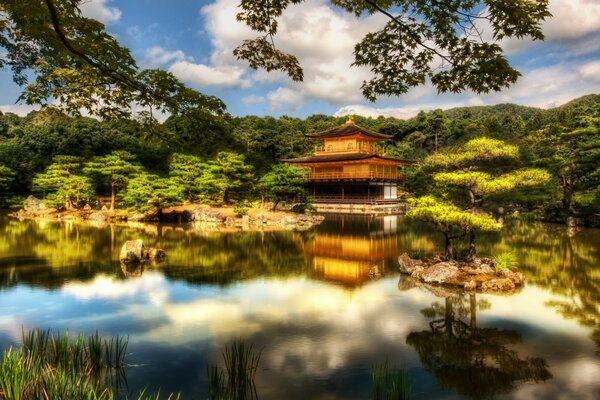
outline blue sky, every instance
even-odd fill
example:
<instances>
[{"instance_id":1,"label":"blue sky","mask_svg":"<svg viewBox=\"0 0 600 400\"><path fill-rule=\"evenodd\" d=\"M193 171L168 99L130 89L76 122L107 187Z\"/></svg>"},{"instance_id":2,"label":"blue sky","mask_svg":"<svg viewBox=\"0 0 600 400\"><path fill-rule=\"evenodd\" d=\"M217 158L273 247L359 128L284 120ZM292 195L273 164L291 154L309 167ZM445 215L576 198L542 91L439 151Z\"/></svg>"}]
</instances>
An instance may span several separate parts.
<instances>
[{"instance_id":1,"label":"blue sky","mask_svg":"<svg viewBox=\"0 0 600 400\"><path fill-rule=\"evenodd\" d=\"M370 76L369 70L351 67L353 45L366 34L385 23L385 17L376 15L358 19L333 7L327 0L309 0L289 8L281 18L276 45L281 49L296 54L305 70L305 81L297 84L282 74L252 70L232 56L232 51L242 40L257 36L235 18L238 0L83 0L82 10L85 15L101 20L123 45L129 47L140 66L168 69L191 87L224 100L230 113L237 116L250 115L286 115L304 117L316 113L335 115L354 113L369 116L381 115L405 118L414 115L419 111L468 105L485 105L509 102L546 108L559 105L584 94L600 93L600 0L550 0L550 9L555 16L542 24L547 41L537 42L512 40L501 43L512 62L523 75L517 84L505 91L481 96L471 93L438 95L430 85L419 87L400 97L386 98L370 103L362 98L359 85ZM14 104L21 90L12 83L9 71L0 71L0 110L26 114L32 107Z\"/></svg>"}]
</instances>

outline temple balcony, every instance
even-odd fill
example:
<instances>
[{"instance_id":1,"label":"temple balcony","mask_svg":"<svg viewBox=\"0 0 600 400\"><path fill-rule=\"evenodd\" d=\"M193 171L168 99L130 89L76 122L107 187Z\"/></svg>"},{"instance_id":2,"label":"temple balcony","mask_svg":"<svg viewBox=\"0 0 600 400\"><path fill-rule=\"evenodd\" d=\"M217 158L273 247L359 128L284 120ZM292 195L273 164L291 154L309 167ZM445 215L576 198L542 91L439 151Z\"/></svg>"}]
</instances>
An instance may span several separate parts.
<instances>
[{"instance_id":1,"label":"temple balcony","mask_svg":"<svg viewBox=\"0 0 600 400\"><path fill-rule=\"evenodd\" d=\"M405 180L405 175L397 172L375 171L351 171L349 172L311 172L307 174L307 179L311 181L325 181L348 180L380 180L401 181Z\"/></svg>"}]
</instances>

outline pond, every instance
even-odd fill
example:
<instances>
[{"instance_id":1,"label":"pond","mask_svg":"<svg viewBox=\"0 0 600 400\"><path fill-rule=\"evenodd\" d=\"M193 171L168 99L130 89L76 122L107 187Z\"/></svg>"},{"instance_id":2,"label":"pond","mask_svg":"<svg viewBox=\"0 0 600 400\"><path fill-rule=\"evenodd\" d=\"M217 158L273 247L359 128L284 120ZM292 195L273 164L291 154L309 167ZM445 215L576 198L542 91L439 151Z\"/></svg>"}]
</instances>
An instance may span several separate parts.
<instances>
[{"instance_id":1,"label":"pond","mask_svg":"<svg viewBox=\"0 0 600 400\"><path fill-rule=\"evenodd\" d=\"M600 230L584 229L569 234L564 226L537 223L511 222L502 232L481 236L478 249L483 256L513 251L528 282L525 288L511 297L487 294L443 296L418 286L397 272L397 256L404 252L426 255L441 251L441 237L426 226L393 216L379 217L328 216L322 225L309 232L206 232L190 226L133 224L127 226L79 224L70 222L18 221L0 216L0 347L5 348L20 343L22 330L35 328L129 336L127 382L130 392L142 388L181 393L183 399L207 398L206 363L218 363L225 346L238 337L262 351L256 382L259 399L370 399L372 366L386 362L406 371L415 399L552 398L600 399ZM142 238L147 245L166 249L166 262L129 270L120 266L117 255L124 240ZM369 270L376 264L381 272L381 278L369 277Z\"/></svg>"}]
</instances>

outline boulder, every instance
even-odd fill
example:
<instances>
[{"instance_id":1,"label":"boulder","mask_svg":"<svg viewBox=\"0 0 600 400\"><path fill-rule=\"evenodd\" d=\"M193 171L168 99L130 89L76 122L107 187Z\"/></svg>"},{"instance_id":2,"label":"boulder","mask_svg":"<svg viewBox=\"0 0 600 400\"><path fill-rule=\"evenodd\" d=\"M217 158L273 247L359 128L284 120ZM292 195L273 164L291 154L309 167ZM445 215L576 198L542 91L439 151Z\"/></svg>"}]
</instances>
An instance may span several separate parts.
<instances>
[{"instance_id":1,"label":"boulder","mask_svg":"<svg viewBox=\"0 0 600 400\"><path fill-rule=\"evenodd\" d=\"M417 269L423 269L423 263L421 260L413 259L405 252L398 257L399 267L400 272L404 274L411 274Z\"/></svg>"},{"instance_id":2,"label":"boulder","mask_svg":"<svg viewBox=\"0 0 600 400\"><path fill-rule=\"evenodd\" d=\"M201 222L220 223L224 222L225 218L217 211L212 210L209 206L199 206L192 211L191 216L191 221Z\"/></svg>"},{"instance_id":3,"label":"boulder","mask_svg":"<svg viewBox=\"0 0 600 400\"><path fill-rule=\"evenodd\" d=\"M135 240L126 241L124 245L122 246L119 259L122 263L129 264L138 264L142 262L146 259L146 253L144 249L143 241L139 239Z\"/></svg>"},{"instance_id":4,"label":"boulder","mask_svg":"<svg viewBox=\"0 0 600 400\"><path fill-rule=\"evenodd\" d=\"M92 212L88 217L89 220L96 221L107 221L109 217L109 216L107 211L94 211L96 212Z\"/></svg>"},{"instance_id":5,"label":"boulder","mask_svg":"<svg viewBox=\"0 0 600 400\"><path fill-rule=\"evenodd\" d=\"M482 282L481 287L482 291L511 291L515 289L515 284L511 279L507 278L497 278L486 281Z\"/></svg>"},{"instance_id":6,"label":"boulder","mask_svg":"<svg viewBox=\"0 0 600 400\"><path fill-rule=\"evenodd\" d=\"M422 280L427 283L432 283L441 284L446 282L451 279L456 279L460 273L458 267L454 264L450 262L439 262L425 269L421 277Z\"/></svg>"},{"instance_id":7,"label":"boulder","mask_svg":"<svg viewBox=\"0 0 600 400\"><path fill-rule=\"evenodd\" d=\"M250 217L247 215L243 215L242 218L242 225L248 226L250 223Z\"/></svg>"},{"instance_id":8,"label":"boulder","mask_svg":"<svg viewBox=\"0 0 600 400\"><path fill-rule=\"evenodd\" d=\"M38 199L32 195L30 195L25 199L23 207L25 211L30 212L34 212L42 210L46 208L45 204Z\"/></svg>"},{"instance_id":9,"label":"boulder","mask_svg":"<svg viewBox=\"0 0 600 400\"><path fill-rule=\"evenodd\" d=\"M476 281L472 280L467 282L464 284L464 290L467 291L475 291L477 287L477 285Z\"/></svg>"}]
</instances>

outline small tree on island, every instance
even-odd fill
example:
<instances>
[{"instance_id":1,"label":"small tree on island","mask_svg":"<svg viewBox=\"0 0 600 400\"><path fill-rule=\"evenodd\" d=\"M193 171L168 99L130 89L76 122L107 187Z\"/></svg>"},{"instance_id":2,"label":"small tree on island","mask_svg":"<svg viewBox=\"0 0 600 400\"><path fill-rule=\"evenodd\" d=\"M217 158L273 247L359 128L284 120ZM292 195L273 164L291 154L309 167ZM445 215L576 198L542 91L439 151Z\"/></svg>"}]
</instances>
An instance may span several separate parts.
<instances>
[{"instance_id":1,"label":"small tree on island","mask_svg":"<svg viewBox=\"0 0 600 400\"><path fill-rule=\"evenodd\" d=\"M408 213L409 217L434 222L446 237L446 256L452 257L452 238L469 235L468 259L473 259L476 255L476 231L500 230L500 225L488 214L483 211L484 202L491 196L506 193L519 187L529 187L546 183L551 178L545 170L534 168L513 169L519 157L519 150L517 146L507 144L499 140L487 138L478 138L471 140L461 147L456 147L427 157L424 161L424 167L433 171L433 178L445 199L444 201L431 198L416 199L412 203L413 207Z\"/></svg>"},{"instance_id":2,"label":"small tree on island","mask_svg":"<svg viewBox=\"0 0 600 400\"><path fill-rule=\"evenodd\" d=\"M33 180L32 185L35 191L43 193L50 204L59 207L64 205L65 209L70 209L75 206L79 206L82 201L88 202L95 195L92 184L88 177L76 174L81 168L81 158L73 156L54 156L52 165L49 165L45 173L41 173L36 175Z\"/></svg>"},{"instance_id":3,"label":"small tree on island","mask_svg":"<svg viewBox=\"0 0 600 400\"><path fill-rule=\"evenodd\" d=\"M115 207L117 191L125 188L131 175L142 170L141 166L134 163L136 157L127 151L115 151L107 155L96 157L86 164L85 168L83 169L84 173L93 177L99 177L107 183L110 188L111 197L110 208L111 212Z\"/></svg>"},{"instance_id":4,"label":"small tree on island","mask_svg":"<svg viewBox=\"0 0 600 400\"><path fill-rule=\"evenodd\" d=\"M271 170L266 174L262 176L257 187L265 200L273 202L273 210L275 210L279 202L302 195L304 191L306 180L306 172L300 168L285 164L277 164L272 166Z\"/></svg>"}]
</instances>

